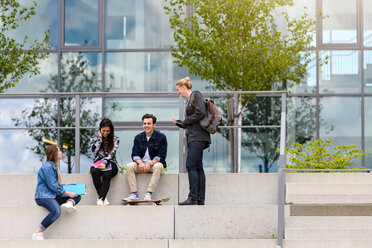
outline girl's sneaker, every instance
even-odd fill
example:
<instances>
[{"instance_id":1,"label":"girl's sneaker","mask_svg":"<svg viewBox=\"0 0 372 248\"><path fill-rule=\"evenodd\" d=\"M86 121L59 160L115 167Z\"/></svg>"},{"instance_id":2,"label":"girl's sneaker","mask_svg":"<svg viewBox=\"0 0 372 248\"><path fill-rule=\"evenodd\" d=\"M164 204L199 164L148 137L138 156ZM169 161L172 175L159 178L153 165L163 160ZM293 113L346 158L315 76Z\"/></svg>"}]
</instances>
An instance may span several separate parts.
<instances>
[{"instance_id":1,"label":"girl's sneaker","mask_svg":"<svg viewBox=\"0 0 372 248\"><path fill-rule=\"evenodd\" d=\"M98 207L99 206L103 206L104 204L101 198L98 198L96 203Z\"/></svg>"},{"instance_id":2,"label":"girl's sneaker","mask_svg":"<svg viewBox=\"0 0 372 248\"><path fill-rule=\"evenodd\" d=\"M44 240L43 233L41 232L39 233L33 233L31 237L32 240Z\"/></svg>"},{"instance_id":3,"label":"girl's sneaker","mask_svg":"<svg viewBox=\"0 0 372 248\"><path fill-rule=\"evenodd\" d=\"M106 206L108 206L110 204L108 200L107 199L106 197L104 201L103 200L103 205Z\"/></svg>"}]
</instances>

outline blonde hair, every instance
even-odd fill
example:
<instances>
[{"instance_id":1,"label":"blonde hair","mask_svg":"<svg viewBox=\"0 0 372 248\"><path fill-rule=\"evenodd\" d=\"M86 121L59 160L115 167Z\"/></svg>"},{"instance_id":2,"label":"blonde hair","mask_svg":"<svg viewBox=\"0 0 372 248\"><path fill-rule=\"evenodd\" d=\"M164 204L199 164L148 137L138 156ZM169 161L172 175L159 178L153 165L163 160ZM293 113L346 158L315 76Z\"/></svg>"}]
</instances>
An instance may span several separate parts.
<instances>
[{"instance_id":1,"label":"blonde hair","mask_svg":"<svg viewBox=\"0 0 372 248\"><path fill-rule=\"evenodd\" d=\"M192 88L192 82L191 82L189 77L185 77L187 78L180 79L176 84L176 86L184 86L188 89L191 90Z\"/></svg>"},{"instance_id":2,"label":"blonde hair","mask_svg":"<svg viewBox=\"0 0 372 248\"><path fill-rule=\"evenodd\" d=\"M46 147L46 153L47 161L52 161L56 167L57 169L58 180L58 184L61 184L61 176L60 171L57 165L58 161L58 157L57 159L58 153L58 146L54 145L53 145Z\"/></svg>"}]
</instances>

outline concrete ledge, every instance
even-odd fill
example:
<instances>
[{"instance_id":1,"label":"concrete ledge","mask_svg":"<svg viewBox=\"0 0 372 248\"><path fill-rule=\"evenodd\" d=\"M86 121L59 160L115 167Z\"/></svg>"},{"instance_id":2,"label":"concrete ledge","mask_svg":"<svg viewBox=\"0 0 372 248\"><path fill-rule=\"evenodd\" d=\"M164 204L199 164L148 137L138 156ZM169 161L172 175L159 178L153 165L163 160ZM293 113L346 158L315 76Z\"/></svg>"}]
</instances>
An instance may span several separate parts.
<instances>
[{"instance_id":1,"label":"concrete ledge","mask_svg":"<svg viewBox=\"0 0 372 248\"><path fill-rule=\"evenodd\" d=\"M283 247L288 248L371 248L372 240L368 240L364 239L365 240L284 240L283 243Z\"/></svg>"},{"instance_id":2,"label":"concrete ledge","mask_svg":"<svg viewBox=\"0 0 372 248\"><path fill-rule=\"evenodd\" d=\"M63 212L58 220L46 230L44 236L48 239L165 239L174 238L174 206L110 206L106 207L90 206L79 206L77 212L70 214ZM30 239L32 233L38 226L42 220L48 213L43 207L0 207L0 218L3 224L0 228L0 239Z\"/></svg>"},{"instance_id":3,"label":"concrete ledge","mask_svg":"<svg viewBox=\"0 0 372 248\"><path fill-rule=\"evenodd\" d=\"M286 183L286 190L287 194L360 194L371 194L372 190L372 183L345 183L342 182L338 183Z\"/></svg>"},{"instance_id":4,"label":"concrete ledge","mask_svg":"<svg viewBox=\"0 0 372 248\"><path fill-rule=\"evenodd\" d=\"M292 216L286 218L286 227L289 228L351 228L372 229L372 216Z\"/></svg>"},{"instance_id":5,"label":"concrete ledge","mask_svg":"<svg viewBox=\"0 0 372 248\"><path fill-rule=\"evenodd\" d=\"M271 239L277 236L277 214L278 210L276 205L244 206L227 206L175 206L175 238L178 239Z\"/></svg>"},{"instance_id":6,"label":"concrete ledge","mask_svg":"<svg viewBox=\"0 0 372 248\"><path fill-rule=\"evenodd\" d=\"M206 174L206 205L262 205L267 204L269 205L278 204L278 187L277 174L252 173L242 174L234 174L232 173L228 174ZM179 184L179 196L181 201L187 198L189 191L189 185L187 173L183 173L179 175L180 179Z\"/></svg>"},{"instance_id":7,"label":"concrete ledge","mask_svg":"<svg viewBox=\"0 0 372 248\"><path fill-rule=\"evenodd\" d=\"M46 240L42 241L24 240L0 240L0 247L13 248L68 248L72 247L81 248L136 248L149 248L147 247L156 248L168 248L168 240L163 240Z\"/></svg>"},{"instance_id":8,"label":"concrete ledge","mask_svg":"<svg viewBox=\"0 0 372 248\"><path fill-rule=\"evenodd\" d=\"M354 182L363 183L372 183L372 173L286 173L286 183L317 183L321 184L328 183L356 183Z\"/></svg>"},{"instance_id":9,"label":"concrete ledge","mask_svg":"<svg viewBox=\"0 0 372 248\"><path fill-rule=\"evenodd\" d=\"M345 204L372 204L372 194L286 194L286 203L289 204Z\"/></svg>"},{"instance_id":10,"label":"concrete ledge","mask_svg":"<svg viewBox=\"0 0 372 248\"><path fill-rule=\"evenodd\" d=\"M354 204L346 205L302 205L289 205L289 215L292 216L372 216L372 204L356 205Z\"/></svg>"},{"instance_id":11,"label":"concrete ledge","mask_svg":"<svg viewBox=\"0 0 372 248\"><path fill-rule=\"evenodd\" d=\"M293 239L297 240L301 239L312 240L310 239L319 240L361 240L372 236L372 229L352 228L337 228L333 229L329 228L285 228L285 237L290 240ZM371 242L372 244L372 239Z\"/></svg>"},{"instance_id":12,"label":"concrete ledge","mask_svg":"<svg viewBox=\"0 0 372 248\"><path fill-rule=\"evenodd\" d=\"M212 239L214 240L208 239L204 239L202 240L169 240L169 248L225 248L229 247L234 248L268 248L270 247L275 248L277 241L276 239Z\"/></svg>"}]
</instances>

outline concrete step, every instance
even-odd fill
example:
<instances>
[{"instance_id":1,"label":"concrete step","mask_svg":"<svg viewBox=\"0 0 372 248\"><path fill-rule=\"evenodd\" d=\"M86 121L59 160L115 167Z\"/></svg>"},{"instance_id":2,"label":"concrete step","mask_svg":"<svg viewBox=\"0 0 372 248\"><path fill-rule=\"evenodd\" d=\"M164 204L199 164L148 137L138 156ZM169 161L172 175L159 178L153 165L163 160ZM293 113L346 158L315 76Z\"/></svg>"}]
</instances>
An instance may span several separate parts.
<instances>
[{"instance_id":1,"label":"concrete step","mask_svg":"<svg viewBox=\"0 0 372 248\"><path fill-rule=\"evenodd\" d=\"M305 193L297 194L286 194L286 203L289 204L372 204L372 192L369 194L303 194Z\"/></svg>"},{"instance_id":2,"label":"concrete step","mask_svg":"<svg viewBox=\"0 0 372 248\"><path fill-rule=\"evenodd\" d=\"M337 194L335 195L344 194L359 194L357 195L367 194L365 195L372 194L372 183L345 183L342 182L338 183L286 183L286 193L290 195L299 194Z\"/></svg>"},{"instance_id":3,"label":"concrete step","mask_svg":"<svg viewBox=\"0 0 372 248\"><path fill-rule=\"evenodd\" d=\"M320 205L314 204L316 205L308 204L302 205L301 203L296 205L287 205L288 209L288 213L287 216L372 216L372 204L343 204L345 205L337 204Z\"/></svg>"},{"instance_id":4,"label":"concrete step","mask_svg":"<svg viewBox=\"0 0 372 248\"><path fill-rule=\"evenodd\" d=\"M286 173L286 183L317 183L321 184L328 183L356 183L354 182L363 183L372 183L372 173Z\"/></svg>"},{"instance_id":5,"label":"concrete step","mask_svg":"<svg viewBox=\"0 0 372 248\"><path fill-rule=\"evenodd\" d=\"M250 174L206 174L207 183L206 194L206 205L259 205L266 204L270 205L277 204L277 174L268 174L252 173ZM11 195L16 197L4 198L0 199L0 206L35 206L34 196L37 178L36 175L12 175L0 175L0 195ZM161 198L170 197L171 199L166 205L175 205L186 199L189 191L188 180L187 174L163 174L161 178L153 198ZM90 174L63 174L62 179L63 183L87 183L87 193L82 199L79 205L95 205L97 196ZM119 174L112 179L108 197L109 202L113 205L122 205L121 199L128 195L129 191L126 176L125 174ZM138 174L137 181L139 196L143 197L147 189L151 174Z\"/></svg>"},{"instance_id":6,"label":"concrete step","mask_svg":"<svg viewBox=\"0 0 372 248\"><path fill-rule=\"evenodd\" d=\"M286 228L353 228L372 229L372 216L291 216L287 217L285 222Z\"/></svg>"},{"instance_id":7,"label":"concrete step","mask_svg":"<svg viewBox=\"0 0 372 248\"><path fill-rule=\"evenodd\" d=\"M78 206L78 211L71 214L63 212L58 220L45 231L45 238L50 239L175 239L272 239L277 234L277 205L260 205L254 206L250 205L202 206L177 206L165 205L163 206L109 206L105 207L91 206ZM29 239L32 233L48 213L44 208L36 206L21 206L19 207L0 207L0 218L4 224L0 227L0 239Z\"/></svg>"},{"instance_id":8,"label":"concrete step","mask_svg":"<svg viewBox=\"0 0 372 248\"><path fill-rule=\"evenodd\" d=\"M312 239L317 240L360 240L367 239L372 237L372 228L365 229L363 228L285 228L285 238L289 240L299 240L303 239L310 240Z\"/></svg>"},{"instance_id":9,"label":"concrete step","mask_svg":"<svg viewBox=\"0 0 372 248\"><path fill-rule=\"evenodd\" d=\"M346 239L340 240L284 240L283 243L283 247L286 248L371 248L372 246L372 240L365 239L368 237L364 237L366 238L362 240L344 240Z\"/></svg>"},{"instance_id":10,"label":"concrete step","mask_svg":"<svg viewBox=\"0 0 372 248\"><path fill-rule=\"evenodd\" d=\"M276 239L262 239L258 240L252 239L225 239L203 240L174 240L170 239L158 240L154 239L150 240L138 240L46 240L42 241L22 240L0 240L0 247L15 248L64 248L68 247L91 248L148 248L148 247L155 248L224 248L228 247L237 248L267 248L276 246Z\"/></svg>"}]
</instances>

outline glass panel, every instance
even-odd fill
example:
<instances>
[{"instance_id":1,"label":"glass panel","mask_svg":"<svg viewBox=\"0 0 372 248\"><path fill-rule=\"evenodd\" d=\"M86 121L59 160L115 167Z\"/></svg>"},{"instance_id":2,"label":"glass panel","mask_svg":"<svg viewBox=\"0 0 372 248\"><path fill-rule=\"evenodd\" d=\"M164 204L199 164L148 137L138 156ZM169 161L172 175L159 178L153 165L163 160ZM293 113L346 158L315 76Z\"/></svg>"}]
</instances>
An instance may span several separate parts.
<instances>
[{"instance_id":1,"label":"glass panel","mask_svg":"<svg viewBox=\"0 0 372 248\"><path fill-rule=\"evenodd\" d=\"M365 144L365 150L368 152L372 153L372 128L370 128L372 125L372 97L365 97ZM372 168L372 156L370 155L365 157L365 167L368 168Z\"/></svg>"},{"instance_id":2,"label":"glass panel","mask_svg":"<svg viewBox=\"0 0 372 248\"><path fill-rule=\"evenodd\" d=\"M364 45L369 47L372 46L372 1L368 0L364 0L363 4L364 20Z\"/></svg>"},{"instance_id":3,"label":"glass panel","mask_svg":"<svg viewBox=\"0 0 372 248\"><path fill-rule=\"evenodd\" d=\"M323 108L320 112L320 117L323 121L320 125L320 139L326 139L328 138L332 140L332 148L338 145L349 145L356 144L359 149L361 146L361 103L359 97L321 97L320 100L320 104ZM362 161L357 159L356 166L360 166Z\"/></svg>"},{"instance_id":4,"label":"glass panel","mask_svg":"<svg viewBox=\"0 0 372 248\"><path fill-rule=\"evenodd\" d=\"M85 52L85 53L79 52L81 53L62 53L61 64L61 92L94 92L101 91L102 87L102 54L100 53Z\"/></svg>"},{"instance_id":5,"label":"glass panel","mask_svg":"<svg viewBox=\"0 0 372 248\"><path fill-rule=\"evenodd\" d=\"M222 133L220 128L217 134L211 135L211 142L210 148L203 151L203 168L206 173L229 173L232 171L231 166L231 160L230 143L229 139L228 132L226 132L227 136ZM226 130L228 129L223 129Z\"/></svg>"},{"instance_id":6,"label":"glass panel","mask_svg":"<svg viewBox=\"0 0 372 248\"><path fill-rule=\"evenodd\" d=\"M186 70L178 67L172 62L173 60L170 52L142 52L138 53L106 53L105 78L106 91L117 92L176 92L176 82L180 79L186 77Z\"/></svg>"},{"instance_id":7,"label":"glass panel","mask_svg":"<svg viewBox=\"0 0 372 248\"><path fill-rule=\"evenodd\" d=\"M39 74L30 78L30 74L26 74L16 86L8 89L4 92L25 92L29 93L36 92L55 92L58 87L58 72L57 53L51 53L48 58L40 62L38 66L40 69L40 74Z\"/></svg>"},{"instance_id":8,"label":"glass panel","mask_svg":"<svg viewBox=\"0 0 372 248\"><path fill-rule=\"evenodd\" d=\"M320 56L322 60L325 60L328 55L328 63L320 67L319 87L320 93L360 93L361 91L360 59L360 51L349 50L351 51L321 51Z\"/></svg>"},{"instance_id":9,"label":"glass panel","mask_svg":"<svg viewBox=\"0 0 372 248\"><path fill-rule=\"evenodd\" d=\"M165 4L165 1L153 0L128 0L124 1L120 0L106 0L106 15L105 24L106 28L105 32L105 43L107 48L167 48L173 42L172 37L172 33L170 28L170 24L163 8Z\"/></svg>"},{"instance_id":10,"label":"glass panel","mask_svg":"<svg viewBox=\"0 0 372 248\"><path fill-rule=\"evenodd\" d=\"M287 146L291 146L292 143L297 143L304 144L308 142L316 139L316 102L314 97L292 97L287 99ZM320 105L320 111L324 108ZM320 122L323 123L322 119Z\"/></svg>"},{"instance_id":11,"label":"glass panel","mask_svg":"<svg viewBox=\"0 0 372 248\"><path fill-rule=\"evenodd\" d=\"M65 46L98 46L99 42L98 34L99 32L99 0L65 0L65 40L64 42Z\"/></svg>"},{"instance_id":12,"label":"glass panel","mask_svg":"<svg viewBox=\"0 0 372 248\"><path fill-rule=\"evenodd\" d=\"M293 93L315 93L316 89L316 76L317 72L316 63L316 52L313 52L311 56L311 60L307 67L307 71L303 78L301 83L299 84L295 84L292 89L288 89Z\"/></svg>"},{"instance_id":13,"label":"glass panel","mask_svg":"<svg viewBox=\"0 0 372 248\"><path fill-rule=\"evenodd\" d=\"M365 85L364 91L367 93L371 93L372 91L372 51L365 51L364 54L364 68L363 66L364 72L364 87Z\"/></svg>"},{"instance_id":14,"label":"glass panel","mask_svg":"<svg viewBox=\"0 0 372 248\"><path fill-rule=\"evenodd\" d=\"M322 31L323 39L323 43L357 43L357 20L356 13L357 1L353 0L323 0L322 10L324 15L329 15L329 17L323 19L323 33Z\"/></svg>"},{"instance_id":15,"label":"glass panel","mask_svg":"<svg viewBox=\"0 0 372 248\"><path fill-rule=\"evenodd\" d=\"M80 100L80 126L83 127L98 127L100 122L102 119L102 98L89 98L81 97Z\"/></svg>"},{"instance_id":16,"label":"glass panel","mask_svg":"<svg viewBox=\"0 0 372 248\"><path fill-rule=\"evenodd\" d=\"M280 155L275 151L280 145L280 128L242 128L242 149L241 168L242 172L277 172L277 161ZM247 106L247 108L243 113L242 122L244 126L249 126L276 125L280 125L281 113L281 102L280 98L261 97L257 97L250 102Z\"/></svg>"},{"instance_id":17,"label":"glass panel","mask_svg":"<svg viewBox=\"0 0 372 248\"><path fill-rule=\"evenodd\" d=\"M15 30L9 31L9 36L13 38L18 42L22 43L26 35L28 36L28 41L25 47L27 50L32 42L33 43L35 39L42 41L44 37L44 32L50 29L51 37L51 44L53 49L58 48L58 1L52 0L37 0L37 6L35 10L36 14L29 19L25 21L21 22L20 26ZM21 5L27 7L31 7L34 1L24 0L19 1Z\"/></svg>"},{"instance_id":18,"label":"glass panel","mask_svg":"<svg viewBox=\"0 0 372 248\"><path fill-rule=\"evenodd\" d=\"M142 116L146 113L150 113L156 116L158 121L164 122L162 121L168 122L171 126L170 120L174 118L178 119L179 113L179 98L114 98L105 98L105 116L115 122L132 121L137 122L141 122Z\"/></svg>"}]
</instances>

